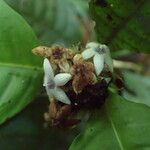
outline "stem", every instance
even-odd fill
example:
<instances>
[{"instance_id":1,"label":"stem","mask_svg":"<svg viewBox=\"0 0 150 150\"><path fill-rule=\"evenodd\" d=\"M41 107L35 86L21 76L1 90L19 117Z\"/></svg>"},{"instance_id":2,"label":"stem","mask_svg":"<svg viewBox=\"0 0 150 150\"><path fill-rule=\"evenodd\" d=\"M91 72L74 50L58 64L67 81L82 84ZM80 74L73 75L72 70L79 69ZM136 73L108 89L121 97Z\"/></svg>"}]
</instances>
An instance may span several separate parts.
<instances>
[{"instance_id":1,"label":"stem","mask_svg":"<svg viewBox=\"0 0 150 150\"><path fill-rule=\"evenodd\" d=\"M122 61L113 59L114 68L125 69L129 69L140 72L142 71L142 66L136 64L131 62Z\"/></svg>"}]
</instances>

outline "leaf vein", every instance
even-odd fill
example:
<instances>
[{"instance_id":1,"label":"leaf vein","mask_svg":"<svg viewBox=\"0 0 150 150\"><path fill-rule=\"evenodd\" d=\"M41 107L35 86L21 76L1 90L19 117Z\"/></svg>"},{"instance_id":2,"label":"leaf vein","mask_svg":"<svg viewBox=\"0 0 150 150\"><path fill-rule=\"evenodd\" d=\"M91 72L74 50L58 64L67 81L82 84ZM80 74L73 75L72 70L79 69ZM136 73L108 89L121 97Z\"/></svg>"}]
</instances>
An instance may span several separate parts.
<instances>
[{"instance_id":1,"label":"leaf vein","mask_svg":"<svg viewBox=\"0 0 150 150\"><path fill-rule=\"evenodd\" d=\"M118 133L112 119L111 118L111 117L107 110L107 106L105 104L106 109L106 113L111 124L113 130L116 138L119 144L120 149L123 150L124 150L123 145L121 141Z\"/></svg>"},{"instance_id":2,"label":"leaf vein","mask_svg":"<svg viewBox=\"0 0 150 150\"><path fill-rule=\"evenodd\" d=\"M5 67L10 67L23 68L27 69L36 70L42 71L42 68L35 66L31 66L19 64L11 63L0 63L0 68L1 66L3 67L7 66Z\"/></svg>"}]
</instances>

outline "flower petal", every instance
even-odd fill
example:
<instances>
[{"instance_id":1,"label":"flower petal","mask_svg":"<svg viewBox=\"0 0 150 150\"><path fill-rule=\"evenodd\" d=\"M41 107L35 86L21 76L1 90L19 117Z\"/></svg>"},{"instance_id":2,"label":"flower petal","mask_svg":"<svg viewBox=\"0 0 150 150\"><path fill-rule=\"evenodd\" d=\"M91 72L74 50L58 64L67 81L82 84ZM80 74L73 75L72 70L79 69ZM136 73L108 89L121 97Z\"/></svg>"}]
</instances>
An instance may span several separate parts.
<instances>
[{"instance_id":1,"label":"flower petal","mask_svg":"<svg viewBox=\"0 0 150 150\"><path fill-rule=\"evenodd\" d=\"M99 55L101 54L97 54L94 56L94 60L92 61L94 61L94 65L97 76L98 75L100 74L104 67L104 54Z\"/></svg>"},{"instance_id":2,"label":"flower petal","mask_svg":"<svg viewBox=\"0 0 150 150\"><path fill-rule=\"evenodd\" d=\"M43 85L44 86L46 86L48 82L48 80L46 76L44 74Z\"/></svg>"},{"instance_id":3,"label":"flower petal","mask_svg":"<svg viewBox=\"0 0 150 150\"><path fill-rule=\"evenodd\" d=\"M109 72L113 72L113 61L111 57L109 48L106 49L105 58L105 64L109 67L107 68L111 71Z\"/></svg>"},{"instance_id":4,"label":"flower petal","mask_svg":"<svg viewBox=\"0 0 150 150\"><path fill-rule=\"evenodd\" d=\"M44 78L44 85L48 83L50 81L48 80L53 80L54 78L54 73L51 65L48 59L46 57L44 60L43 66L45 75Z\"/></svg>"},{"instance_id":5,"label":"flower petal","mask_svg":"<svg viewBox=\"0 0 150 150\"><path fill-rule=\"evenodd\" d=\"M62 86L66 84L71 78L71 74L67 73L59 73L61 74L57 74L54 78L54 82L56 83L56 86Z\"/></svg>"},{"instance_id":6,"label":"flower petal","mask_svg":"<svg viewBox=\"0 0 150 150\"><path fill-rule=\"evenodd\" d=\"M95 48L99 47L99 43L94 42L90 42L86 44L86 48Z\"/></svg>"},{"instance_id":7,"label":"flower petal","mask_svg":"<svg viewBox=\"0 0 150 150\"><path fill-rule=\"evenodd\" d=\"M49 100L53 100L52 99L54 96L54 89L49 89L48 86L45 86L46 92L49 98Z\"/></svg>"},{"instance_id":8,"label":"flower petal","mask_svg":"<svg viewBox=\"0 0 150 150\"><path fill-rule=\"evenodd\" d=\"M88 59L95 55L95 51L91 48L84 50L81 55L83 55L81 56L85 59Z\"/></svg>"},{"instance_id":9,"label":"flower petal","mask_svg":"<svg viewBox=\"0 0 150 150\"><path fill-rule=\"evenodd\" d=\"M55 90L54 95L56 100L61 101L63 103L67 104L71 104L71 102L66 94L62 89L57 87Z\"/></svg>"}]
</instances>

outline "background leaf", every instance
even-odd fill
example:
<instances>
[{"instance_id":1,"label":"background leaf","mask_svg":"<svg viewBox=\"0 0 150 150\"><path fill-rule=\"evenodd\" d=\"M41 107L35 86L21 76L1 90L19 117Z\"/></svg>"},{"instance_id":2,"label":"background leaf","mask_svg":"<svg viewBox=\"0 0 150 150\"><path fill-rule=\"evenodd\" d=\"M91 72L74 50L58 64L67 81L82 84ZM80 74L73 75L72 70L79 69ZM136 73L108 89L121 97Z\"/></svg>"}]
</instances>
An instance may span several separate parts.
<instances>
[{"instance_id":1,"label":"background leaf","mask_svg":"<svg viewBox=\"0 0 150 150\"><path fill-rule=\"evenodd\" d=\"M98 111L93 114L88 122L84 132L81 133L74 141L71 146L69 150L78 150L82 149L89 150L111 150L109 149L116 150L124 150L122 149L132 150L136 149L137 150L141 150L150 149L150 143L149 139L150 135L150 127L149 129L150 121L150 111L149 107L145 106L145 105L129 102L120 97L115 94L111 94L107 100L105 104L99 112Z\"/></svg>"},{"instance_id":2,"label":"background leaf","mask_svg":"<svg viewBox=\"0 0 150 150\"><path fill-rule=\"evenodd\" d=\"M20 111L30 102L31 102L36 95L41 85L42 77L42 72L39 66L41 66L41 60L36 58L31 52L32 48L38 45L38 42L36 37L31 29L23 19L20 15L19 15L9 7L5 3L4 1L0 0L0 53L1 51L0 60L0 123L3 123L7 119L11 117Z\"/></svg>"},{"instance_id":3,"label":"background leaf","mask_svg":"<svg viewBox=\"0 0 150 150\"><path fill-rule=\"evenodd\" d=\"M41 42L41 44L44 44L49 45L55 43L60 43L65 45L68 46L80 41L85 41L89 39L92 26L88 16L88 4L86 0L45 0L47 1L39 0L4 0L12 7L23 16L24 16L33 28L34 30Z\"/></svg>"},{"instance_id":4,"label":"background leaf","mask_svg":"<svg viewBox=\"0 0 150 150\"><path fill-rule=\"evenodd\" d=\"M68 131L64 131L59 129L56 129L45 124L43 116L43 113L47 111L48 102L47 98L40 97L33 102L35 103L31 103L27 108L7 122L5 124L1 125L0 132L0 149L5 150L57 150L67 150L70 144L73 139L77 134L79 131L76 129Z\"/></svg>"},{"instance_id":5,"label":"background leaf","mask_svg":"<svg viewBox=\"0 0 150 150\"><path fill-rule=\"evenodd\" d=\"M121 0L92 0L90 4L90 10L93 18L96 22L96 29L97 37L99 42L108 44L111 48L113 51L118 50L127 49L135 51L148 52L149 50L150 36L150 32L149 28L150 24L150 16L149 9L150 1L148 0L139 0L141 1L133 0L125 0L127 1Z\"/></svg>"},{"instance_id":6,"label":"background leaf","mask_svg":"<svg viewBox=\"0 0 150 150\"><path fill-rule=\"evenodd\" d=\"M142 103L147 105L150 106L150 77L142 75L127 71L124 71L123 73L126 86L127 86L128 90L124 91L123 95L127 100L132 101L138 103Z\"/></svg>"}]
</instances>

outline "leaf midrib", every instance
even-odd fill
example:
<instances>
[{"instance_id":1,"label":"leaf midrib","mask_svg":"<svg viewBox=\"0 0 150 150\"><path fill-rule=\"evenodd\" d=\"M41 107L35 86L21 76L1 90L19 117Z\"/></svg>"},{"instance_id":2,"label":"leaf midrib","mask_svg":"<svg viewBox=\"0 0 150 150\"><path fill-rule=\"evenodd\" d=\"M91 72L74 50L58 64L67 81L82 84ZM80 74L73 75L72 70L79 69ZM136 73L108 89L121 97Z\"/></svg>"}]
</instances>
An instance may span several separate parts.
<instances>
[{"instance_id":1,"label":"leaf midrib","mask_svg":"<svg viewBox=\"0 0 150 150\"><path fill-rule=\"evenodd\" d=\"M5 66L7 67L20 68L28 69L35 70L35 69L39 71L42 71L42 68L35 66L24 65L20 64L10 63L1 63L0 61L0 66L6 67Z\"/></svg>"},{"instance_id":2,"label":"leaf midrib","mask_svg":"<svg viewBox=\"0 0 150 150\"><path fill-rule=\"evenodd\" d=\"M107 108L107 104L105 104L105 108L106 114L109 120L112 127L112 131L113 130L117 141L121 150L124 150L123 145L119 137L119 135L116 129L115 124L114 124L112 119L111 116L107 110L109 110Z\"/></svg>"}]
</instances>

